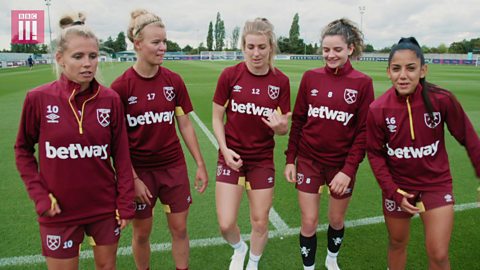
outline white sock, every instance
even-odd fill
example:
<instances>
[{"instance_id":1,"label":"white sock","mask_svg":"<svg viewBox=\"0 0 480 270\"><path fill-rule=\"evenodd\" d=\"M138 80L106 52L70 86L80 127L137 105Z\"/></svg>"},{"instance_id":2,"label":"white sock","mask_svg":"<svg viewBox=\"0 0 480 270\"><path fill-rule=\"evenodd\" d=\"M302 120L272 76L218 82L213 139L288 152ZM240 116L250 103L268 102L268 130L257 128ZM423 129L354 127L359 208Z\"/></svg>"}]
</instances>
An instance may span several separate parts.
<instances>
[{"instance_id":1,"label":"white sock","mask_svg":"<svg viewBox=\"0 0 480 270\"><path fill-rule=\"evenodd\" d=\"M330 252L327 248L327 253L330 258L332 259L336 259L338 255L339 252L334 253Z\"/></svg>"},{"instance_id":2,"label":"white sock","mask_svg":"<svg viewBox=\"0 0 480 270\"><path fill-rule=\"evenodd\" d=\"M240 241L239 242L234 244L230 244L232 248L233 248L235 252L244 252L246 247L247 247L246 243L242 240L244 239L240 239Z\"/></svg>"},{"instance_id":3,"label":"white sock","mask_svg":"<svg viewBox=\"0 0 480 270\"><path fill-rule=\"evenodd\" d=\"M250 251L249 255L249 259L247 267L249 266L252 267L258 268L258 263L262 255L255 255Z\"/></svg>"},{"instance_id":4,"label":"white sock","mask_svg":"<svg viewBox=\"0 0 480 270\"><path fill-rule=\"evenodd\" d=\"M313 266L303 266L304 270L314 270L315 268L315 264L311 265Z\"/></svg>"}]
</instances>

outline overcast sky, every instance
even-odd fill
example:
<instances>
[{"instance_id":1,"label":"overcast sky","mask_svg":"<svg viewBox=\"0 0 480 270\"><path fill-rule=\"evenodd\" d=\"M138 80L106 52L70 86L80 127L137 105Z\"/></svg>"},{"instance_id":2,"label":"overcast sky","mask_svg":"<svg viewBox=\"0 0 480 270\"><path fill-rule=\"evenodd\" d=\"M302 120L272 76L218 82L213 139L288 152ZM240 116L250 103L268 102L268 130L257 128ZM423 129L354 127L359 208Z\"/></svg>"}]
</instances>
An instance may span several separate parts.
<instances>
[{"instance_id":1,"label":"overcast sky","mask_svg":"<svg viewBox=\"0 0 480 270\"><path fill-rule=\"evenodd\" d=\"M318 42L321 29L329 22L337 18L346 17L356 22L364 31L366 42L378 49L392 45L402 36L415 36L421 45L436 46L443 43L448 46L453 42L480 37L480 5L478 0L358 0L245 0L127 0L51 0L50 13L53 39L58 29L58 20L61 15L70 11L84 11L87 16L87 23L102 40L111 35L114 39L120 31L126 31L131 11L136 8L145 8L159 15L166 25L168 39L176 42L183 47L188 44L197 47L200 42L205 43L209 21L215 23L216 13L220 12L221 16L225 23L227 38L231 37L232 30L237 26L242 28L245 21L257 17L267 17L274 25L277 36L287 36L295 13L299 14L300 35L309 43ZM48 40L48 15L45 0L0 0L0 49L10 47L11 31L11 10L45 9L45 39ZM359 6L366 7L362 17L359 10Z\"/></svg>"}]
</instances>

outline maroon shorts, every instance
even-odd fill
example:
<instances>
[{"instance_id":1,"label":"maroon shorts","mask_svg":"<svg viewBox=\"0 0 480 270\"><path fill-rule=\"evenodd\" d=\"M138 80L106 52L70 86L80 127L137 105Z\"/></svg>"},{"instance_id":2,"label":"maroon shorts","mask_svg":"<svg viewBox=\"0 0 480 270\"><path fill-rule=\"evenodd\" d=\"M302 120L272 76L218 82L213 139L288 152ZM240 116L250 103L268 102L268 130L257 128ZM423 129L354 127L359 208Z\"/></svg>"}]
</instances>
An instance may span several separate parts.
<instances>
[{"instance_id":1,"label":"maroon shorts","mask_svg":"<svg viewBox=\"0 0 480 270\"><path fill-rule=\"evenodd\" d=\"M136 203L136 209L135 218L142 219L151 217L158 197L162 205L165 213L179 213L187 210L192 202L189 182L187 168L185 164L182 165L171 168L149 171L142 171L138 170L137 174L147 187L152 194L152 198L150 199L151 205L139 203Z\"/></svg>"},{"instance_id":2,"label":"maroon shorts","mask_svg":"<svg viewBox=\"0 0 480 270\"><path fill-rule=\"evenodd\" d=\"M217 165L216 181L219 182L232 184L244 186L248 190L252 190L272 188L274 187L275 175L275 171L273 162L264 164L260 163L254 164L245 164L240 168L238 172L232 169L226 165L224 159L220 158Z\"/></svg>"},{"instance_id":3,"label":"maroon shorts","mask_svg":"<svg viewBox=\"0 0 480 270\"><path fill-rule=\"evenodd\" d=\"M403 190L407 192L414 195L414 198L408 199L411 204L419 208L423 211L427 211L436 208L448 205L454 204L455 201L453 196L452 189L445 191L421 191ZM403 211L399 205L397 205L395 201L387 199L382 196L383 206L383 212L385 216L393 217L398 218L411 218L413 215L407 212Z\"/></svg>"},{"instance_id":4,"label":"maroon shorts","mask_svg":"<svg viewBox=\"0 0 480 270\"><path fill-rule=\"evenodd\" d=\"M301 191L308 193L321 193L324 185L329 185L333 179L336 174L341 170L341 168L331 167L323 165L315 160L302 157L298 155L296 168L297 172L297 177L296 188ZM333 198L340 199L351 197L354 187L355 182L355 178L353 177L350 182L345 194L340 195L333 193L329 193Z\"/></svg>"},{"instance_id":5,"label":"maroon shorts","mask_svg":"<svg viewBox=\"0 0 480 270\"><path fill-rule=\"evenodd\" d=\"M99 245L112 245L118 243L120 235L120 228L116 219L112 217L88 224L67 226L59 226L51 227L40 224L40 232L42 244L42 255L48 257L60 259L67 259L79 256L80 246L83 241L85 233L89 237L89 241L92 246Z\"/></svg>"}]
</instances>

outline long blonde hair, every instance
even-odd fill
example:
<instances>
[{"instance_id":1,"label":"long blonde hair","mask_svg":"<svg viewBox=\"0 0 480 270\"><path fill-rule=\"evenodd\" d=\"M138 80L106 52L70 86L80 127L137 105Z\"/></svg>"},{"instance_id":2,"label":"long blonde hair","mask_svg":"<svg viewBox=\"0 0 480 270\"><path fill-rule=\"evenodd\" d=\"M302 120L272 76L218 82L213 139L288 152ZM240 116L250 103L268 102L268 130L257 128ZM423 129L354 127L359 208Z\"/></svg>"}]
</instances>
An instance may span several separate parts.
<instances>
[{"instance_id":1,"label":"long blonde hair","mask_svg":"<svg viewBox=\"0 0 480 270\"><path fill-rule=\"evenodd\" d=\"M246 36L250 34L259 35L264 35L267 39L271 48L271 52L269 55L269 66L272 71L274 67L274 57L276 53L277 49L277 43L276 38L274 32L274 27L267 18L256 18L252 21L247 21L244 26L241 39L242 50L245 50L246 42Z\"/></svg>"}]
</instances>

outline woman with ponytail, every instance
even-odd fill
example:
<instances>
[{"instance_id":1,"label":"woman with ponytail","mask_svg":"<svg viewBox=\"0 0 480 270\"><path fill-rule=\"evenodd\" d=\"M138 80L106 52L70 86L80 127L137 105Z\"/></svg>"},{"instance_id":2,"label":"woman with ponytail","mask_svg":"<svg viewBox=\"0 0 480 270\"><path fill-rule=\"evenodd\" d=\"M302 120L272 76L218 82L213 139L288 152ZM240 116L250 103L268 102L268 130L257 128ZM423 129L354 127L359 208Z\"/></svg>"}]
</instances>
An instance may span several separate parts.
<instances>
[{"instance_id":1,"label":"woman with ponytail","mask_svg":"<svg viewBox=\"0 0 480 270\"><path fill-rule=\"evenodd\" d=\"M78 269L80 246L86 233L92 245L96 269L115 269L117 246L121 231L134 216L134 189L123 110L120 98L114 91L99 84L95 78L98 62L99 47L98 40L93 32L84 25L85 17L82 13L64 16L60 21L61 30L56 42L55 57L59 79L38 87L28 92L25 100L18 134L15 146L16 164L30 197L34 201L39 223L42 246L42 254L46 257L47 269ZM35 144L38 144L38 161L35 157Z\"/></svg>"},{"instance_id":2,"label":"woman with ponytail","mask_svg":"<svg viewBox=\"0 0 480 270\"><path fill-rule=\"evenodd\" d=\"M301 214L301 226L299 238L300 250L305 270L314 269L317 244L316 234L318 223L320 196L325 185L329 190L329 205L328 209L327 254L325 261L325 267L330 270L339 270L337 259L343 239L345 215L354 189L356 172L365 155L365 124L368 107L374 98L372 79L353 68L349 58L360 57L363 47L363 34L350 20L343 18L329 23L324 29L321 36L321 45L325 66L305 72L301 81L292 118L292 124L286 156L285 176L289 182L296 183Z\"/></svg>"},{"instance_id":3,"label":"woman with ponytail","mask_svg":"<svg viewBox=\"0 0 480 270\"><path fill-rule=\"evenodd\" d=\"M406 269L407 247L409 239L410 220L413 215L419 214L424 224L425 243L430 269L450 269L448 250L453 225L454 201L452 190L452 179L445 145L444 132L446 127L457 141L465 147L478 177L480 177L480 140L475 130L460 104L452 93L426 81L427 67L421 48L414 37L401 39L392 49L389 56L387 72L393 86L370 105L367 121L367 154L373 171L382 190L385 221L389 234L388 257L389 270Z\"/></svg>"},{"instance_id":4,"label":"woman with ponytail","mask_svg":"<svg viewBox=\"0 0 480 270\"><path fill-rule=\"evenodd\" d=\"M158 199L166 216L172 240L172 252L177 270L188 270L189 250L189 239L187 231L187 220L190 204L192 203L189 178L184 155L175 126L176 121L180 133L197 166L195 181L195 189L202 194L208 185L208 176L195 131L188 115L193 109L185 84L179 75L162 66L164 55L167 49L167 39L165 26L160 17L143 9L132 11L127 33L129 40L133 43L137 56L137 61L112 83L112 88L119 93L125 107L128 134L132 161L137 205L133 227L132 249L137 269L144 270L150 267L150 238L153 222L153 211Z\"/></svg>"}]
</instances>

